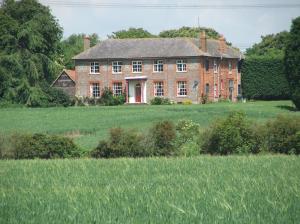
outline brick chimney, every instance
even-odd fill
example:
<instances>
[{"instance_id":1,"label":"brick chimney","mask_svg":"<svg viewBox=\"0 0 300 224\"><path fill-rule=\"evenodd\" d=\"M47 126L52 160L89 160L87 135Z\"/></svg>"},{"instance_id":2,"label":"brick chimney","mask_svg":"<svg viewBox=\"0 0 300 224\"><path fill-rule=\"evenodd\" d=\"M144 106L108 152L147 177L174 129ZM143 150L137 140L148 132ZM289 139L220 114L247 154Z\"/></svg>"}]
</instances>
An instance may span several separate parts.
<instances>
[{"instance_id":1,"label":"brick chimney","mask_svg":"<svg viewBox=\"0 0 300 224\"><path fill-rule=\"evenodd\" d=\"M203 32L200 34L200 48L203 52L207 52L207 39L205 31L201 31Z\"/></svg>"},{"instance_id":2,"label":"brick chimney","mask_svg":"<svg viewBox=\"0 0 300 224\"><path fill-rule=\"evenodd\" d=\"M227 46L226 41L223 35L221 35L219 39L219 49L221 53L225 53L226 49L227 51Z\"/></svg>"},{"instance_id":3,"label":"brick chimney","mask_svg":"<svg viewBox=\"0 0 300 224\"><path fill-rule=\"evenodd\" d=\"M84 45L84 51L90 48L90 37L86 36L85 35L83 39Z\"/></svg>"}]
</instances>

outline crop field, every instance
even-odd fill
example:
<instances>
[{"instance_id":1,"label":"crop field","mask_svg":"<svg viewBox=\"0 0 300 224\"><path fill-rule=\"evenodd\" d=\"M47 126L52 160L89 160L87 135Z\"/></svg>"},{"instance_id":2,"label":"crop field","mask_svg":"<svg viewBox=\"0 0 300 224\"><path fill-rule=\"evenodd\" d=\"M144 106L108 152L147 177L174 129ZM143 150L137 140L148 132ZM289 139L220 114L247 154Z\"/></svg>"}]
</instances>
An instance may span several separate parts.
<instances>
[{"instance_id":1,"label":"crop field","mask_svg":"<svg viewBox=\"0 0 300 224\"><path fill-rule=\"evenodd\" d=\"M237 103L220 103L201 105L183 105L151 106L147 105L139 106L125 106L103 107L81 107L59 108L4 108L0 109L0 132L10 133L13 132L29 132L34 133L38 132L56 134L63 134L74 138L76 143L85 149L89 150L96 146L99 141L107 136L108 130L112 127L119 127L131 129L137 129L141 131L146 131L154 122L167 119L175 122L181 119L190 119L198 123L204 128L217 118L226 116L230 111L243 111L247 114L249 118L259 122L263 122L270 118L276 117L279 114L287 114L300 116L300 114L291 110L292 103L289 101L257 101L259 102Z\"/></svg>"},{"instance_id":2,"label":"crop field","mask_svg":"<svg viewBox=\"0 0 300 224\"><path fill-rule=\"evenodd\" d=\"M39 223L181 223L266 223L279 224L300 223L300 158L295 156L269 156L238 156L218 157L205 156L190 158L160 158L95 160L91 159L69 160L58 160L0 161L0 223Z\"/></svg>"}]
</instances>

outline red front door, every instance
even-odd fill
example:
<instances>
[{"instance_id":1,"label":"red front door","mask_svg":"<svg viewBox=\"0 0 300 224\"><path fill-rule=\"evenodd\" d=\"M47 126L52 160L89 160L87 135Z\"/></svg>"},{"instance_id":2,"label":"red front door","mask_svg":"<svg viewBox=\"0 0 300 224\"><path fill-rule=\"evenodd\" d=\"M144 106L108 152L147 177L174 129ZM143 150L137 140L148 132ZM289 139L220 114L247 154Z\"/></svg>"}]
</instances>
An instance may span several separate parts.
<instances>
[{"instance_id":1,"label":"red front door","mask_svg":"<svg viewBox=\"0 0 300 224\"><path fill-rule=\"evenodd\" d=\"M135 90L135 102L137 103L141 103L141 86L139 82L137 85L136 83Z\"/></svg>"}]
</instances>

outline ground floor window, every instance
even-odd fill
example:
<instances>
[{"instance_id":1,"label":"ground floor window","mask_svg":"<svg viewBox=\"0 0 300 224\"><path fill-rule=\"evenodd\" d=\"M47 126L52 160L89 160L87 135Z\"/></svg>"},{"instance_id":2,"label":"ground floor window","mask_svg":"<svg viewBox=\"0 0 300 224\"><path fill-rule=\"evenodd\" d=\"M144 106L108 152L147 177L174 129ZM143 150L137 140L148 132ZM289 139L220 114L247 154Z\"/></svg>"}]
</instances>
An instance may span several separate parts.
<instances>
[{"instance_id":1,"label":"ground floor window","mask_svg":"<svg viewBox=\"0 0 300 224\"><path fill-rule=\"evenodd\" d=\"M100 97L100 87L99 83L92 83L90 86L90 91L91 89L90 94L91 92L90 96L93 97L97 98Z\"/></svg>"},{"instance_id":2,"label":"ground floor window","mask_svg":"<svg viewBox=\"0 0 300 224\"><path fill-rule=\"evenodd\" d=\"M120 82L116 83L113 83L113 94L114 96L118 96L122 95L122 83Z\"/></svg>"},{"instance_id":3,"label":"ground floor window","mask_svg":"<svg viewBox=\"0 0 300 224\"><path fill-rule=\"evenodd\" d=\"M154 96L159 96L157 97L164 96L164 87L163 82L155 82L154 85Z\"/></svg>"},{"instance_id":4,"label":"ground floor window","mask_svg":"<svg viewBox=\"0 0 300 224\"><path fill-rule=\"evenodd\" d=\"M209 95L209 84L207 83L205 87L205 94L208 95Z\"/></svg>"},{"instance_id":5,"label":"ground floor window","mask_svg":"<svg viewBox=\"0 0 300 224\"><path fill-rule=\"evenodd\" d=\"M186 96L187 94L187 85L186 81L178 81L177 84L177 96Z\"/></svg>"},{"instance_id":6,"label":"ground floor window","mask_svg":"<svg viewBox=\"0 0 300 224\"><path fill-rule=\"evenodd\" d=\"M241 95L241 84L239 84L238 87L238 95Z\"/></svg>"}]
</instances>

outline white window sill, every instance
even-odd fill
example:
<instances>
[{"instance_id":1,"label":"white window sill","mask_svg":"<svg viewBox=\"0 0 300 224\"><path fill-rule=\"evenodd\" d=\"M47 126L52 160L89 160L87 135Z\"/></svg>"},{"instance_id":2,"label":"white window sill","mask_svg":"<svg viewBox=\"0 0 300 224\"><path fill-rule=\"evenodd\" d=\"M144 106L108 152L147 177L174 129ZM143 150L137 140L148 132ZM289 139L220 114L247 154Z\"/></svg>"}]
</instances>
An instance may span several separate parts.
<instances>
[{"instance_id":1,"label":"white window sill","mask_svg":"<svg viewBox=\"0 0 300 224\"><path fill-rule=\"evenodd\" d=\"M186 73L188 71L175 71L178 73Z\"/></svg>"},{"instance_id":2,"label":"white window sill","mask_svg":"<svg viewBox=\"0 0 300 224\"><path fill-rule=\"evenodd\" d=\"M134 74L142 74L142 72L131 72Z\"/></svg>"},{"instance_id":3,"label":"white window sill","mask_svg":"<svg viewBox=\"0 0 300 224\"><path fill-rule=\"evenodd\" d=\"M151 73L163 73L163 71L154 71Z\"/></svg>"},{"instance_id":4,"label":"white window sill","mask_svg":"<svg viewBox=\"0 0 300 224\"><path fill-rule=\"evenodd\" d=\"M177 95L178 98L183 98L187 97L187 95Z\"/></svg>"}]
</instances>

